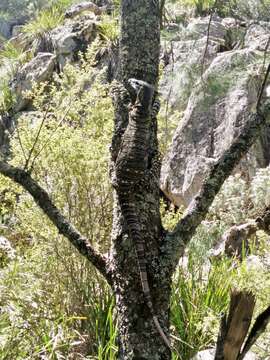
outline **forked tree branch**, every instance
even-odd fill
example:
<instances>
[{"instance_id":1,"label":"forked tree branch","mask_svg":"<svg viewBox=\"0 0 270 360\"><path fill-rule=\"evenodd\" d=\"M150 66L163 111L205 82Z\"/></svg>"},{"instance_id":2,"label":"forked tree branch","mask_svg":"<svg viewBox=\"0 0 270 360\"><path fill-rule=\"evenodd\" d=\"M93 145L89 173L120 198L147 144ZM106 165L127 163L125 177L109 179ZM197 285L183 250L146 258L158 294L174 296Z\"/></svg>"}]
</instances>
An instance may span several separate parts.
<instances>
[{"instance_id":1,"label":"forked tree branch","mask_svg":"<svg viewBox=\"0 0 270 360\"><path fill-rule=\"evenodd\" d=\"M27 191L31 194L36 203L43 211L58 229L60 234L66 237L79 252L93 264L96 268L106 279L110 283L111 276L107 266L106 257L96 251L85 237L83 237L61 213L58 208L54 205L47 192L31 177L29 173L24 170L15 167L3 161L0 161L0 173L19 184Z\"/></svg>"},{"instance_id":2,"label":"forked tree branch","mask_svg":"<svg viewBox=\"0 0 270 360\"><path fill-rule=\"evenodd\" d=\"M247 152L258 136L260 132L265 126L270 119L270 106L267 105L255 114L251 114L241 132L231 145L229 149L225 152L218 162L213 166L208 176L203 183L200 191L191 203L183 217L178 223L172 232L167 235L165 247L165 257L172 257L172 265L176 266L185 246L189 243L197 228L205 217L214 199L224 182L231 173L242 157ZM256 109L260 109L258 105Z\"/></svg>"}]
</instances>

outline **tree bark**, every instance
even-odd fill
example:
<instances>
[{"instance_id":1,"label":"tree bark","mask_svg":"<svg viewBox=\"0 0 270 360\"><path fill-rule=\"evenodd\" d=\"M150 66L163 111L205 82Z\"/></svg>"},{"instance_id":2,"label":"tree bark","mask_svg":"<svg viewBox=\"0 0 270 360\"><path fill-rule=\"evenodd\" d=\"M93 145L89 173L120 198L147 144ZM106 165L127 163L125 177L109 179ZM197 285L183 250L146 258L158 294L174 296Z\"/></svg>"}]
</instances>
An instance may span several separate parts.
<instances>
[{"instance_id":1,"label":"tree bark","mask_svg":"<svg viewBox=\"0 0 270 360\"><path fill-rule=\"evenodd\" d=\"M122 360L165 360L171 358L170 350L167 348L154 325L152 316L147 305L143 294L135 248L119 206L117 195L115 192L112 238L111 261L113 288L116 298L116 304L119 326L119 353L118 358ZM121 69L118 81L127 86L128 79L133 78L147 82L156 88L158 79L160 36L159 21L159 10L158 1L147 0L122 0L121 12L120 65ZM163 232L159 210L159 186L158 179L150 179L146 187L142 186L135 188L135 206L140 226L141 235L145 245L145 256L147 260L147 271L154 308L163 331L168 334L169 320L169 308L171 281L171 277L167 270L163 268L160 262L160 250L163 239ZM112 147L112 159L114 167L122 137L128 123L128 107L119 93L115 101L115 132ZM146 155L151 159L152 154L158 153L156 117L150 124L150 139Z\"/></svg>"}]
</instances>

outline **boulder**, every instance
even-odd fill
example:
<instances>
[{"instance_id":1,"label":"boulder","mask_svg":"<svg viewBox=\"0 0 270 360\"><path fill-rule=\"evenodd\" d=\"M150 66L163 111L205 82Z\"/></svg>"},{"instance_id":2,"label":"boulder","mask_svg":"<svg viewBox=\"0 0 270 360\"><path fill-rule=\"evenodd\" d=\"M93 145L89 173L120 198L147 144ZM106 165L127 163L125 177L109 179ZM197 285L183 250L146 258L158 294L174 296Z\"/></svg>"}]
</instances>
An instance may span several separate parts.
<instances>
[{"instance_id":1,"label":"boulder","mask_svg":"<svg viewBox=\"0 0 270 360\"><path fill-rule=\"evenodd\" d=\"M270 24L265 22L260 22L259 24L255 23L250 25L247 30L244 40L244 45L245 47L249 47L255 50L255 49L263 51L266 49L269 40L270 32Z\"/></svg>"},{"instance_id":2,"label":"boulder","mask_svg":"<svg viewBox=\"0 0 270 360\"><path fill-rule=\"evenodd\" d=\"M76 21L70 21L63 25L53 30L50 34L51 41L55 52L60 70L62 70L67 62L73 62L77 59L79 50L80 51L84 52L87 48L96 37L97 33L97 22L91 17L84 17Z\"/></svg>"},{"instance_id":3,"label":"boulder","mask_svg":"<svg viewBox=\"0 0 270 360\"><path fill-rule=\"evenodd\" d=\"M96 15L100 15L104 12L106 8L97 6L97 5L92 2L88 1L87 1L72 5L69 9L67 9L65 13L65 17L70 18L80 15L85 12L92 12Z\"/></svg>"},{"instance_id":4,"label":"boulder","mask_svg":"<svg viewBox=\"0 0 270 360\"><path fill-rule=\"evenodd\" d=\"M209 28L209 37L207 41L204 33L208 32L209 20L197 19L187 26L187 31L183 33L184 39L190 38L190 32L195 40L187 40L175 41L172 45L173 61L166 59L168 64L164 70L164 75L161 81L161 93L168 105L166 116L175 110L180 113L179 118L180 122L174 136L169 151L164 158L161 173L161 189L176 206L188 206L196 193L200 190L202 182L207 175L211 166L220 158L240 132L248 116L255 110L258 92L262 79L265 49L269 36L269 25L265 23L251 24L242 40L243 49L228 49L237 39L236 35L232 35L232 31L241 33L240 39L243 34L237 21L229 18L221 20L217 17L213 20L213 27ZM264 167L269 164L270 126L242 160L236 170L247 177L253 176L257 167Z\"/></svg>"},{"instance_id":5,"label":"boulder","mask_svg":"<svg viewBox=\"0 0 270 360\"><path fill-rule=\"evenodd\" d=\"M191 359L193 360L214 360L215 353L215 349L209 349L201 351L195 355L196 356Z\"/></svg>"},{"instance_id":6,"label":"boulder","mask_svg":"<svg viewBox=\"0 0 270 360\"><path fill-rule=\"evenodd\" d=\"M201 351L195 355L196 356L191 359L193 360L214 360L215 354L215 349L206 349L208 350ZM250 352L248 352L245 357L245 360L257 360L258 358L254 353Z\"/></svg>"},{"instance_id":7,"label":"boulder","mask_svg":"<svg viewBox=\"0 0 270 360\"><path fill-rule=\"evenodd\" d=\"M193 86L199 77L202 71L202 62L204 58L204 69L208 67L211 62L216 56L219 50L219 44L211 40L210 40L205 53L204 52L206 47L207 39L208 38L204 37L194 42L194 40L178 41L172 43L169 49L170 53L170 57L174 60L169 60L169 64L164 68L164 72L160 84L160 91L162 97L170 107L170 112L176 110L181 111L185 108ZM163 49L167 48L165 44L163 44Z\"/></svg>"},{"instance_id":8,"label":"boulder","mask_svg":"<svg viewBox=\"0 0 270 360\"><path fill-rule=\"evenodd\" d=\"M38 84L50 80L54 71L56 64L56 56L50 53L38 53L36 57L22 67L17 73L11 84L11 90L14 97L15 103L13 109L14 112L18 112L25 109L30 104L30 100L25 97L24 92L32 89L34 84Z\"/></svg>"},{"instance_id":9,"label":"boulder","mask_svg":"<svg viewBox=\"0 0 270 360\"><path fill-rule=\"evenodd\" d=\"M26 16L22 16L21 18L13 19L7 19L9 20L0 17L0 35L7 39L11 38L13 35L13 30L16 26L25 24L28 19L28 17Z\"/></svg>"},{"instance_id":10,"label":"boulder","mask_svg":"<svg viewBox=\"0 0 270 360\"><path fill-rule=\"evenodd\" d=\"M209 33L210 39L224 40L227 32L226 22L222 23L222 19L215 15L214 14L209 27L209 22L210 18L209 17L201 18L195 18L190 21L186 29L189 34L189 36L193 39L198 39L202 37L207 35Z\"/></svg>"},{"instance_id":11,"label":"boulder","mask_svg":"<svg viewBox=\"0 0 270 360\"><path fill-rule=\"evenodd\" d=\"M4 19L0 18L0 32L1 36L3 36L5 38L9 38L11 36L12 28L11 23L8 21Z\"/></svg>"},{"instance_id":12,"label":"boulder","mask_svg":"<svg viewBox=\"0 0 270 360\"><path fill-rule=\"evenodd\" d=\"M165 65L160 84L161 94L165 101L169 106L169 112L173 112L174 110L183 111L185 108L193 86L212 62L219 52L229 49L243 37L242 32L237 21L231 18L226 18L222 19L214 15L209 28L209 17L193 19L186 28L182 28L181 32L171 42L163 41L162 45L163 55L162 59Z\"/></svg>"}]
</instances>

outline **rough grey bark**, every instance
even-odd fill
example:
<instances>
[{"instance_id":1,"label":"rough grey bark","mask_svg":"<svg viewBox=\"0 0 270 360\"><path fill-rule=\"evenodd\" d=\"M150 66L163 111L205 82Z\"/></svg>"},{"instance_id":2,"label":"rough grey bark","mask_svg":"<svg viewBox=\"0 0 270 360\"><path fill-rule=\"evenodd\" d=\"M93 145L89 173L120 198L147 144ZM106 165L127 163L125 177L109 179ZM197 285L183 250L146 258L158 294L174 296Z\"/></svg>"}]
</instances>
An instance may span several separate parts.
<instances>
[{"instance_id":1,"label":"rough grey bark","mask_svg":"<svg viewBox=\"0 0 270 360\"><path fill-rule=\"evenodd\" d=\"M117 195L115 193L115 199L112 237L111 266L113 273L113 289L116 295L116 302L119 325L119 359L128 360L150 359L155 360L170 359L171 355L154 325L152 315L148 307L143 294L134 244L129 234L128 228L119 206ZM121 71L118 81L125 86L128 86L128 79L133 78L145 81L155 87L157 86L159 61L159 10L158 1L132 0L123 0L121 9L120 67ZM134 188L133 201L137 214L140 227L141 237L145 245L145 254L147 261L147 269L154 309L163 330L168 334L169 318L169 308L171 277L167 270L163 268L160 262L160 250L163 239L163 232L159 210L159 188L158 179L153 179L147 183L147 188L140 186ZM115 98L115 132L112 147L112 162L117 159L120 144L128 122L128 108L123 92L114 92ZM150 125L148 147L146 154L150 163L154 155L158 152L156 118L153 118ZM126 142L120 146L129 146ZM118 172L118 177L122 175Z\"/></svg>"}]
</instances>

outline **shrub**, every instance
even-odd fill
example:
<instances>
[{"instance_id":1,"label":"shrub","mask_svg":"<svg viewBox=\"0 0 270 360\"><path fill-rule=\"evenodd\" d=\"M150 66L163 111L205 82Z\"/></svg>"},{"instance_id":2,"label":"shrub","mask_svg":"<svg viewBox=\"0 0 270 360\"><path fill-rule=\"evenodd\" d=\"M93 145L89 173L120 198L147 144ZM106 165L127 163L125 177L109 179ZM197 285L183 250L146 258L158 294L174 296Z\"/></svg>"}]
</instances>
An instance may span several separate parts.
<instances>
[{"instance_id":1,"label":"shrub","mask_svg":"<svg viewBox=\"0 0 270 360\"><path fill-rule=\"evenodd\" d=\"M20 188L1 177L0 190L15 193L19 202L14 201L6 220L9 225L6 236L17 250L17 258L0 271L1 283L0 305L2 310L0 314L0 359L47 358L82 358L87 355L109 360L116 358L116 324L113 314L114 304L112 295L109 289L86 260L82 259L66 240L60 236L50 222L35 205L31 197ZM18 121L18 127L11 141L14 156L12 162L20 167L24 167L28 158L28 168L32 168L32 174L46 189L53 200L62 211L89 240L102 250L107 250L110 231L112 203L111 188L107 175L108 157L108 146L112 132L113 111L107 88L103 83L103 74L98 77L87 61L82 61L80 67L68 65L60 76L55 76L54 84L37 87L27 95L32 97L35 110L34 116L22 116ZM85 90L91 86L91 92Z\"/></svg>"},{"instance_id":2,"label":"shrub","mask_svg":"<svg viewBox=\"0 0 270 360\"><path fill-rule=\"evenodd\" d=\"M24 25L23 30L26 34L36 38L37 37L41 37L44 33L48 32L53 29L62 24L62 23L64 19L63 8L56 5L54 5L47 9L45 9L40 11L35 19Z\"/></svg>"}]
</instances>

